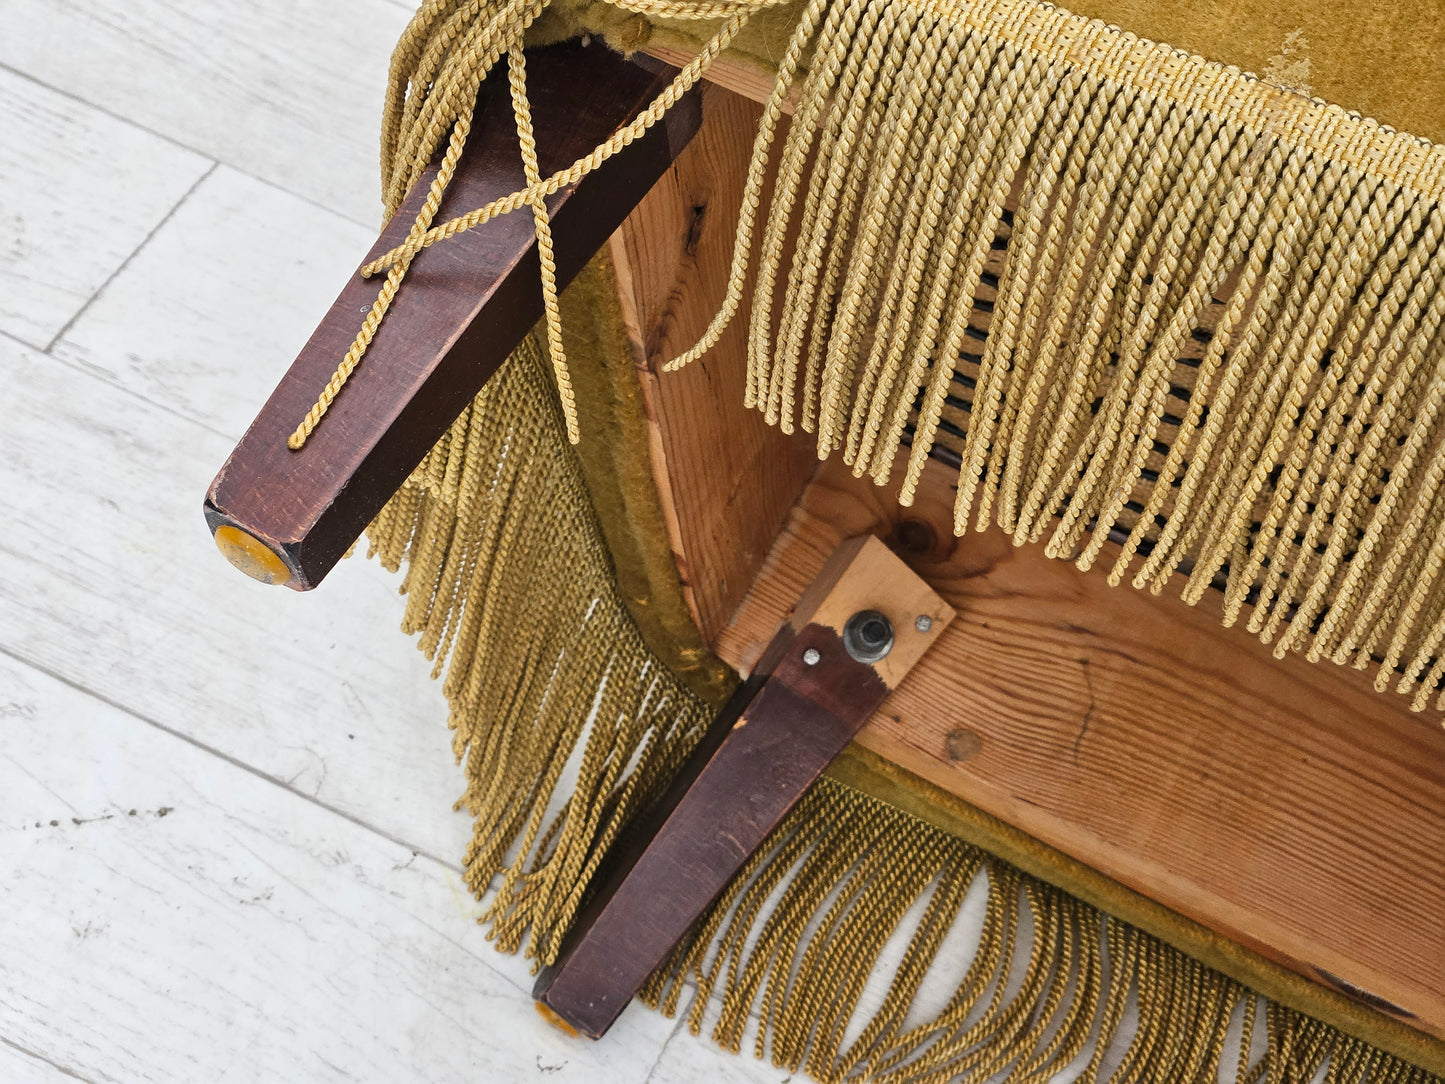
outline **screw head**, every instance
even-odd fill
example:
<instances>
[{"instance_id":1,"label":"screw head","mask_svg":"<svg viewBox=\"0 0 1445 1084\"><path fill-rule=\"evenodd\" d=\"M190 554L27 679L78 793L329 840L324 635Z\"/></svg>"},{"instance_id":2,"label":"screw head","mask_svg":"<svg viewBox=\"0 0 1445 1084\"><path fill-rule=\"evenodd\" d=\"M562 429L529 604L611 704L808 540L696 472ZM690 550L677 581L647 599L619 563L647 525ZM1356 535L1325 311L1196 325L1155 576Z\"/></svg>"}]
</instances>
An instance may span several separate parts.
<instances>
[{"instance_id":1,"label":"screw head","mask_svg":"<svg viewBox=\"0 0 1445 1084\"><path fill-rule=\"evenodd\" d=\"M916 618L914 625L917 631L924 633L929 632L932 626L932 618L928 615L921 615Z\"/></svg>"},{"instance_id":2,"label":"screw head","mask_svg":"<svg viewBox=\"0 0 1445 1084\"><path fill-rule=\"evenodd\" d=\"M816 665L821 659L821 654L816 648L807 648L802 655L802 660L805 665L812 666Z\"/></svg>"}]
</instances>

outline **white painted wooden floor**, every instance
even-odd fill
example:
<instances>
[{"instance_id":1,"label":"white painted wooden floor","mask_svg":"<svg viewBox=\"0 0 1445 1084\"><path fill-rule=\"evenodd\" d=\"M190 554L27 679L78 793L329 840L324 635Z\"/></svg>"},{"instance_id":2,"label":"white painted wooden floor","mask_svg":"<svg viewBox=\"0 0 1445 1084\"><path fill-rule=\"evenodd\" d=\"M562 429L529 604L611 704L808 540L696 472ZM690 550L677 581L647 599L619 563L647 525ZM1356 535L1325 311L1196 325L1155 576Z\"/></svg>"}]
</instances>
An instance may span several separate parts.
<instances>
[{"instance_id":1,"label":"white painted wooden floor","mask_svg":"<svg viewBox=\"0 0 1445 1084\"><path fill-rule=\"evenodd\" d=\"M634 1007L601 1044L569 1041L533 1014L527 967L486 944L457 866L467 834L439 691L397 628L401 605L392 578L360 559L345 563L317 593L301 596L247 582L217 556L199 514L206 483L367 246L378 220L375 136L388 52L409 11L401 0L0 0L0 1081L515 1081L644 1082L781 1080L768 1065L720 1054L664 1018Z\"/></svg>"}]
</instances>

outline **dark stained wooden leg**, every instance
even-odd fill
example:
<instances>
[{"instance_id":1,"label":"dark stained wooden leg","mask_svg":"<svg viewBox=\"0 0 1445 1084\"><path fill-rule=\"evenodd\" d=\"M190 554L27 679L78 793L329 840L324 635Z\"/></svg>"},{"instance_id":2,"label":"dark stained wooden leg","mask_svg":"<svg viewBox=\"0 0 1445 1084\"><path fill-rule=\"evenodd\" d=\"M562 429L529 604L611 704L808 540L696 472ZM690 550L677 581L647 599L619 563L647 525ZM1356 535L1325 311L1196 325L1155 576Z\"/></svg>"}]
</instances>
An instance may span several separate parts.
<instances>
[{"instance_id":1,"label":"dark stained wooden leg","mask_svg":"<svg viewBox=\"0 0 1445 1084\"><path fill-rule=\"evenodd\" d=\"M557 962L540 976L534 994L544 1008L571 1028L594 1039L605 1033L648 977L883 701L954 616L954 612L878 540L870 536L845 542L815 582L666 797L614 865L578 922Z\"/></svg>"},{"instance_id":2,"label":"dark stained wooden leg","mask_svg":"<svg viewBox=\"0 0 1445 1084\"><path fill-rule=\"evenodd\" d=\"M285 440L305 415L349 348L382 282L353 276L213 482L204 505L208 524L231 560L255 577L301 590L312 589L341 557L475 394L542 316L542 299L532 217L524 208L420 252L362 363L302 449L290 451ZM643 68L602 47L574 42L528 51L529 83L542 174L565 168L631 120L676 74L650 59ZM559 285L569 282L666 170L700 126L698 97L694 91L644 136L581 181L549 198ZM526 186L505 78L484 85L467 147L435 221L439 223ZM418 182L363 264L403 241L433 177L431 171Z\"/></svg>"}]
</instances>

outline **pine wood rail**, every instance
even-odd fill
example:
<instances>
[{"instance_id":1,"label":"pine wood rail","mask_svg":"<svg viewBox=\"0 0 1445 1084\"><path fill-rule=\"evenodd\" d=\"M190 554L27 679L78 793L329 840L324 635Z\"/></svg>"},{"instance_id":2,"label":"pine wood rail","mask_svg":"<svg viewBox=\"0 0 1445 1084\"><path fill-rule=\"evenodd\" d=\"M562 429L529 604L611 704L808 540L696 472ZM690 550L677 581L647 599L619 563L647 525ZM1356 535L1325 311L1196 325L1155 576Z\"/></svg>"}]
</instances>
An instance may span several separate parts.
<instances>
[{"instance_id":1,"label":"pine wood rail","mask_svg":"<svg viewBox=\"0 0 1445 1084\"><path fill-rule=\"evenodd\" d=\"M885 539L959 614L947 632L858 737L860 744L1027 833L1232 940L1436 1037L1445 1037L1445 847L1445 733L1437 719L1412 713L1392 694L1375 693L1365 672L1291 656L1279 661L1245 629L1219 627L1216 599L1191 608L1176 598L1107 585L1106 578L1013 544L1001 531L952 536L952 471L930 463L914 508L898 507L894 494L830 461L808 487L715 650L746 673L779 616L840 540L865 530Z\"/></svg>"}]
</instances>

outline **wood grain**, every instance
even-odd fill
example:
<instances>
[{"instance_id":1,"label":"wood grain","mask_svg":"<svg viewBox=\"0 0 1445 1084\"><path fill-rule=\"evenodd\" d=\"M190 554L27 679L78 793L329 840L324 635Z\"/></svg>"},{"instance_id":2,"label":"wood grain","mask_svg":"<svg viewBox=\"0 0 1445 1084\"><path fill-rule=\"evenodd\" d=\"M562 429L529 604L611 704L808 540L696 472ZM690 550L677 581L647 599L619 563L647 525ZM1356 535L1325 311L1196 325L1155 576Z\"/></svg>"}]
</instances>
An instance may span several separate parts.
<instances>
[{"instance_id":1,"label":"wood grain","mask_svg":"<svg viewBox=\"0 0 1445 1084\"><path fill-rule=\"evenodd\" d=\"M151 0L0 0L0 57L69 96L236 165L220 167L135 254L131 219L92 217L88 244L126 257L116 276L55 347L70 363L0 336L0 492L6 500L0 551L0 648L57 675L59 685L23 665L0 676L0 840L7 872L0 937L40 929L46 936L9 955L0 997L0 1080L271 1078L477 1080L495 1066L511 1080L608 1084L779 1081L786 1075L746 1055L734 1057L676 1027L651 1072L654 1016L635 1012L593 1051L557 1042L526 1005L527 965L482 943L464 888L445 874L409 880L427 855L460 856L470 833L467 817L450 809L462 786L442 727L446 706L424 660L400 634L396 579L359 560L342 564L325 591L302 597L264 589L224 568L194 514L194 494L305 336L376 226L375 131L386 56L411 7L405 0L261 0L241 7ZM205 791L204 802L146 824L185 838L83 834L117 827L107 820L41 841L10 829L9 813L62 809L39 781L66 796L155 811L188 784ZM21 170L0 178L0 207L23 207L48 159L54 186L81 185L86 134L107 122L78 117L56 159L42 144L13 145ZM976 891L921 997L932 1012L946 1003L970 957L985 908ZM87 244L54 249L56 281L93 282ZM283 890L284 900L259 905L230 881L261 874ZM367 1032L354 1026L359 1004L371 1015L378 981L401 983ZM272 860L289 853L295 892L248 857L243 846ZM249 956L277 939L284 948L258 988ZM896 953L870 981L862 1014L883 1001ZM52 710L40 702L64 686L93 690ZM56 914L111 927L81 940ZM345 1051L334 1070L332 1035L352 1038L369 1061ZM347 931L351 908L375 909L385 920ZM494 987L479 962L510 977L511 989ZM196 1031L168 1025L181 1005ZM334 965L333 982L315 979L316 968Z\"/></svg>"},{"instance_id":2,"label":"wood grain","mask_svg":"<svg viewBox=\"0 0 1445 1084\"><path fill-rule=\"evenodd\" d=\"M761 662L721 712L660 803L631 834L622 852L611 856L599 886L575 924L558 960L540 976L533 996L581 1035L602 1037L646 981L914 665L937 642L954 612L878 540L865 534L840 544L799 600L795 611L774 635ZM849 647L845 626L858 613L883 614L893 626L891 650L875 662L859 659ZM914 625L919 613L932 615L927 628Z\"/></svg>"},{"instance_id":3,"label":"wood grain","mask_svg":"<svg viewBox=\"0 0 1445 1084\"><path fill-rule=\"evenodd\" d=\"M757 103L764 103L772 96L777 76L758 62L724 53L715 60L704 75L706 80L730 92ZM692 61L700 50L691 50L653 40L642 46L642 51L675 67L682 68ZM801 91L800 83L795 83L783 101L782 108L785 113L791 114Z\"/></svg>"},{"instance_id":4,"label":"wood grain","mask_svg":"<svg viewBox=\"0 0 1445 1084\"><path fill-rule=\"evenodd\" d=\"M82 1079L145 1082L224 1079L334 1081L421 1080L453 1084L478 1080L631 1084L643 1077L675 1025L655 1013L635 1013L620 1024L616 1043L582 1047L540 1024L521 986L492 965L508 963L487 942L461 873L61 683L0 655L0 867L1 1034L27 1052L42 1072L12 1074L0 1044L0 1066L6 1080L47 1079L46 1065L59 1065Z\"/></svg>"},{"instance_id":5,"label":"wood grain","mask_svg":"<svg viewBox=\"0 0 1445 1084\"><path fill-rule=\"evenodd\" d=\"M69 365L0 338L0 381L6 389L6 420L0 427L0 490L6 501L0 563L0 649L185 737L427 854L460 856L470 835L469 819L450 808L464 787L445 733L446 703L426 661L398 630L404 605L394 578L361 560L343 562L325 591L302 596L267 588L241 576L219 559L196 512L195 496L230 440Z\"/></svg>"},{"instance_id":6,"label":"wood grain","mask_svg":"<svg viewBox=\"0 0 1445 1084\"><path fill-rule=\"evenodd\" d=\"M760 110L756 104L719 87L707 85L703 101L703 125L696 138L611 239L611 253L619 278L623 311L637 354L646 407L654 433L654 474L673 533L673 546L685 593L700 628L711 638L721 630L754 578L790 508L817 464L809 442L804 436L786 437L744 406L746 313L740 314L710 354L681 372L661 374L661 366L700 338L725 295L743 181Z\"/></svg>"},{"instance_id":7,"label":"wood grain","mask_svg":"<svg viewBox=\"0 0 1445 1084\"><path fill-rule=\"evenodd\" d=\"M79 99L374 229L382 213L377 166L377 132L390 53L409 17L406 8L385 0L255 0L239 6L225 3L182 4L169 0L65 0L0 0L0 63ZM284 259L284 244L274 250Z\"/></svg>"},{"instance_id":8,"label":"wood grain","mask_svg":"<svg viewBox=\"0 0 1445 1084\"><path fill-rule=\"evenodd\" d=\"M91 302L51 349L52 354L233 441L241 435L334 298L338 284L354 273L357 256L373 242L376 232L222 164L209 174ZM286 259L274 259L277 246L289 248Z\"/></svg>"},{"instance_id":9,"label":"wood grain","mask_svg":"<svg viewBox=\"0 0 1445 1084\"><path fill-rule=\"evenodd\" d=\"M519 211L419 252L358 368L302 448L292 451L286 440L307 413L358 333L358 315L375 301L378 281L351 276L206 493L205 514L212 531L233 526L266 546L291 572L277 581L299 591L314 588L344 554L459 414L543 315L533 220ZM528 51L528 85L543 177L565 168L621 127L669 83L674 73L650 60L651 72L600 46L568 42ZM593 172L548 198L560 288L587 262L697 130L697 96L689 95L674 106L666 119ZM512 106L501 83L487 82L478 98L473 134L437 211L438 222L488 204L526 186ZM402 242L429 192L436 166L417 179L405 202L361 263L369 263Z\"/></svg>"},{"instance_id":10,"label":"wood grain","mask_svg":"<svg viewBox=\"0 0 1445 1084\"><path fill-rule=\"evenodd\" d=\"M0 206L0 330L42 349L80 312L90 298L211 167L205 159L12 72L0 69L0 189L6 195Z\"/></svg>"},{"instance_id":11,"label":"wood grain","mask_svg":"<svg viewBox=\"0 0 1445 1084\"><path fill-rule=\"evenodd\" d=\"M364 0L251 6L0 2L6 21L0 50L47 49L66 121L52 123L50 91L39 93L33 127L55 139L23 142L0 120L0 155L17 166L0 177L0 213L47 205L43 189L84 192L105 184L113 201L84 220L85 241L46 248L46 282L77 284L68 306L87 306L49 353L28 348L0 330L0 525L0 944L0 1081L15 1082L248 1080L642 1083L666 1038L687 1079L775 1081L770 1066L726 1054L649 1012L634 1013L593 1049L562 1040L528 1006L529 963L486 944L459 870L471 820L451 807L464 782L448 748L445 702L425 660L401 633L397 579L362 559L343 563L323 592L298 597L250 583L220 563L195 513L195 496L374 235L375 109L357 90L378 90L392 30L351 25L371 8ZM75 96L120 110L166 62L187 65L196 83L144 102L157 133L184 132L200 97L219 104L206 135L254 141L256 171L285 155L317 177L354 169L365 224L222 164L170 216L141 220L130 179L169 199L182 177L157 174L190 154L150 134L119 143L106 134L128 126ZM301 83L315 89L314 116L340 118L336 144L299 135L292 119L250 104ZM154 16L133 56L92 56L69 32L85 10L102 27ZM154 43L184 41L230 16L243 34L200 43L166 59ZM92 301L100 257L114 277ZM114 151L112 166L89 176L87 163ZM355 71L313 70L341 58ZM302 37L332 35L312 51Z\"/></svg>"},{"instance_id":12,"label":"wood grain","mask_svg":"<svg viewBox=\"0 0 1445 1084\"><path fill-rule=\"evenodd\" d=\"M841 539L865 530L881 535L959 612L959 618L858 739L865 746L1187 916L1328 985L1359 990L1396 1008L1396 1015L1438 1037L1445 1033L1445 846L1445 730L1372 689L1365 674L1292 657L1279 661L1245 630L1219 628L1216 613L1107 583L992 531L956 539L951 535L952 471L930 463L914 509L830 462L806 491L750 594L714 645L723 659L746 669L773 627Z\"/></svg>"}]
</instances>

